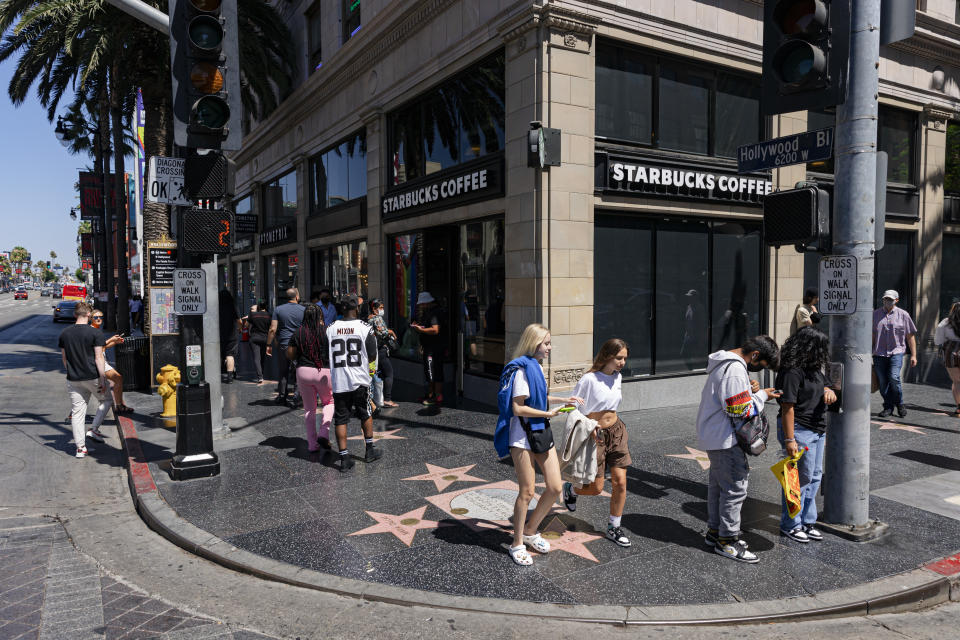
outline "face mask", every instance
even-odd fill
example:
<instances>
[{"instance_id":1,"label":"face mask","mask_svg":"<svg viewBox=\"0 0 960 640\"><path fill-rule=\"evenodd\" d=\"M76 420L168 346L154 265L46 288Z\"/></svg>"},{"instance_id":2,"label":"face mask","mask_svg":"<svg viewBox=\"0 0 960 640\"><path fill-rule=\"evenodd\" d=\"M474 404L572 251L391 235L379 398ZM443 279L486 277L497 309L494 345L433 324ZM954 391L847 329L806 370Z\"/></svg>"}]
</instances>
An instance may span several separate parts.
<instances>
[{"instance_id":1,"label":"face mask","mask_svg":"<svg viewBox=\"0 0 960 640\"><path fill-rule=\"evenodd\" d=\"M885 300L883 302L883 306L887 311L891 310L895 305L895 301Z\"/></svg>"},{"instance_id":2,"label":"face mask","mask_svg":"<svg viewBox=\"0 0 960 640\"><path fill-rule=\"evenodd\" d=\"M379 317L380 316L384 316L384 309L380 309L378 312Z\"/></svg>"}]
</instances>

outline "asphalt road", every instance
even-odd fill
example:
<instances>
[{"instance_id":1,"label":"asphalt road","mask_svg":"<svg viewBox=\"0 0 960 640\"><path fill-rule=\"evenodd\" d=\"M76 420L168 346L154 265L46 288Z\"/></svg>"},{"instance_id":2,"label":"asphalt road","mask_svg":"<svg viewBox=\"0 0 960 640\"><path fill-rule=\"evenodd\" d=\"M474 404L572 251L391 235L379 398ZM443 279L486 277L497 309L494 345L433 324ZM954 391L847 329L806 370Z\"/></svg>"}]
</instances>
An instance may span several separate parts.
<instances>
[{"instance_id":1,"label":"asphalt road","mask_svg":"<svg viewBox=\"0 0 960 640\"><path fill-rule=\"evenodd\" d=\"M42 297L39 291L28 291L29 300L14 300L13 292L0 294L0 330L20 322L33 316L43 316L47 321L52 323L52 306L59 301L50 297Z\"/></svg>"},{"instance_id":2,"label":"asphalt road","mask_svg":"<svg viewBox=\"0 0 960 640\"><path fill-rule=\"evenodd\" d=\"M64 326L51 323L48 298L33 298L25 303L0 296L0 322L21 321L0 332L0 639L17 638L222 638L229 640L264 638L391 638L578 639L589 636L611 638L757 639L775 637L888 638L947 638L960 621L960 603L952 603L924 612L787 624L773 626L620 628L368 602L265 581L212 564L168 543L145 526L132 506L115 426L110 420L103 430L109 435L106 444L89 443L90 457L75 459L68 425L62 422L68 403L55 339Z\"/></svg>"}]
</instances>

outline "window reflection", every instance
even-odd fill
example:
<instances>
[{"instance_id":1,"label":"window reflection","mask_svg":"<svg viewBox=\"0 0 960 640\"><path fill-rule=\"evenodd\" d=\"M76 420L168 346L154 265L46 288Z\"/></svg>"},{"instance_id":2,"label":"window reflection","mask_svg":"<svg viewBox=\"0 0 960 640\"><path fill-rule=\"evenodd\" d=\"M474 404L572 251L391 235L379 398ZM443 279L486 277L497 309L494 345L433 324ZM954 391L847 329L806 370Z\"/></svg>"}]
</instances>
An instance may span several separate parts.
<instances>
[{"instance_id":1,"label":"window reflection","mask_svg":"<svg viewBox=\"0 0 960 640\"><path fill-rule=\"evenodd\" d=\"M756 123L760 121L760 90L757 84L740 77L720 73L717 81L716 104L716 115L715 152L716 156L736 157L738 146L757 142L759 138L759 131Z\"/></svg>"},{"instance_id":2,"label":"window reflection","mask_svg":"<svg viewBox=\"0 0 960 640\"><path fill-rule=\"evenodd\" d=\"M659 96L660 121L659 146L664 149L692 152L704 154L708 153L708 132L710 95L709 81L706 77L693 71L662 64L660 73Z\"/></svg>"},{"instance_id":3,"label":"window reflection","mask_svg":"<svg viewBox=\"0 0 960 640\"><path fill-rule=\"evenodd\" d=\"M297 180L295 171L292 171L268 183L263 187L264 203L264 227L268 228L276 226L295 220L298 208L297 197Z\"/></svg>"},{"instance_id":4,"label":"window reflection","mask_svg":"<svg viewBox=\"0 0 960 640\"><path fill-rule=\"evenodd\" d=\"M505 361L504 339L505 331L505 293L504 224L502 219L468 223L460 226L460 265L461 269L459 310L459 329L463 339L463 368L467 372L499 375Z\"/></svg>"},{"instance_id":5,"label":"window reflection","mask_svg":"<svg viewBox=\"0 0 960 640\"><path fill-rule=\"evenodd\" d=\"M311 159L312 188L311 195L311 207L313 212L342 204L350 200L366 196L366 146L365 133L361 132Z\"/></svg>"},{"instance_id":6,"label":"window reflection","mask_svg":"<svg viewBox=\"0 0 960 640\"><path fill-rule=\"evenodd\" d=\"M887 178L889 182L914 184L914 153L917 121L915 113L880 106L878 124L878 148L888 153L888 167Z\"/></svg>"},{"instance_id":7,"label":"window reflection","mask_svg":"<svg viewBox=\"0 0 960 640\"><path fill-rule=\"evenodd\" d=\"M705 368L708 349L708 335L709 321L707 316L709 300L708 259L708 237L707 224L689 221L678 224L663 223L658 226L656 241L656 343L657 373L700 370ZM677 260L682 255L685 259Z\"/></svg>"},{"instance_id":8,"label":"window reflection","mask_svg":"<svg viewBox=\"0 0 960 640\"><path fill-rule=\"evenodd\" d=\"M633 141L646 144L650 144L653 128L653 87L652 66L640 54L617 47L600 46L597 51L596 74L596 134L600 136Z\"/></svg>"},{"instance_id":9,"label":"window reflection","mask_svg":"<svg viewBox=\"0 0 960 640\"><path fill-rule=\"evenodd\" d=\"M366 241L355 241L312 251L311 258L312 277L311 282L312 291L318 291L323 288L329 289L336 300L346 295L358 295L366 300L368 296L368 288L367 245Z\"/></svg>"},{"instance_id":10,"label":"window reflection","mask_svg":"<svg viewBox=\"0 0 960 640\"><path fill-rule=\"evenodd\" d=\"M954 268L941 268L940 317L945 317L954 302L960 302L960 268L955 267L960 264L960 236L956 235L944 234L942 248L942 265L954 265Z\"/></svg>"}]
</instances>

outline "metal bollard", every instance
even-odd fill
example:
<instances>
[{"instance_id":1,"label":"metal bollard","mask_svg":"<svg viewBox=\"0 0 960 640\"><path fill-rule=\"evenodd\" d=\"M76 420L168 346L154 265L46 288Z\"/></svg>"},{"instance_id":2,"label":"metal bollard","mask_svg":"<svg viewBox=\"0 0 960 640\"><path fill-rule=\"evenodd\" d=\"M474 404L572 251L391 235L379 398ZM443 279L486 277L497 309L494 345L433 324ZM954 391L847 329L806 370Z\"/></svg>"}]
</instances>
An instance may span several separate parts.
<instances>
[{"instance_id":1,"label":"metal bollard","mask_svg":"<svg viewBox=\"0 0 960 640\"><path fill-rule=\"evenodd\" d=\"M212 423L210 409L210 387L204 382L194 385L179 385L177 389L177 415L176 448L171 464L171 478L175 480L184 480L218 475L220 471L219 459L213 451Z\"/></svg>"}]
</instances>

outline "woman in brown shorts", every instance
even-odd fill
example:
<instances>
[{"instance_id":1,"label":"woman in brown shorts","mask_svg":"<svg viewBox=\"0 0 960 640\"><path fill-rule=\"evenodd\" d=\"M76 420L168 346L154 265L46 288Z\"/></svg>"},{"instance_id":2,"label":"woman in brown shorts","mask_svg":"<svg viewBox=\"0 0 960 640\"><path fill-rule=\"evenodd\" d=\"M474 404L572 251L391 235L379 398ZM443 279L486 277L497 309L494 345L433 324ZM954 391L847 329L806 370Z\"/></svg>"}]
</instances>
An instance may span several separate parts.
<instances>
[{"instance_id":1,"label":"woman in brown shorts","mask_svg":"<svg viewBox=\"0 0 960 640\"><path fill-rule=\"evenodd\" d=\"M593 483L576 489L567 481L563 486L563 501L568 510L575 511L577 496L582 495L600 495L604 486L604 469L609 467L612 486L609 521L606 531L606 537L622 547L629 547L631 542L621 529L621 519L626 498L627 478L626 469L632 462L628 448L628 435L624 424L616 414L622 399L620 370L624 367L629 352L627 343L620 339L610 339L602 345L591 368L577 383L573 395L583 399L580 411L590 419L597 421L598 425L594 433L597 443L597 474Z\"/></svg>"}]
</instances>

